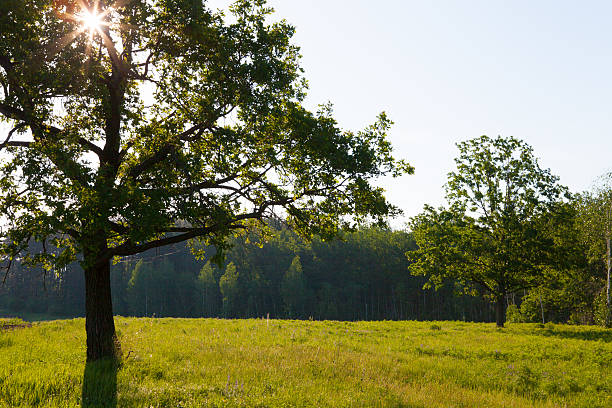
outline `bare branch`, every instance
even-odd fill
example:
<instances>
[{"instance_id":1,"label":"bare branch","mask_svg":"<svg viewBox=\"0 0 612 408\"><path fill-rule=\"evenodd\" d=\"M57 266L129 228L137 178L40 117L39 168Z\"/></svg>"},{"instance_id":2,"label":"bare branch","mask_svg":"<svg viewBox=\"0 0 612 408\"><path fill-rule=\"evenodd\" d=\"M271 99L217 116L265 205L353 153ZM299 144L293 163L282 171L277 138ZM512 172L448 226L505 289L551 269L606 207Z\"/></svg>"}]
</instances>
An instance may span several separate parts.
<instances>
[{"instance_id":1,"label":"bare branch","mask_svg":"<svg viewBox=\"0 0 612 408\"><path fill-rule=\"evenodd\" d=\"M6 147L30 147L30 146L32 142L22 141L6 141L1 145L0 146L0 150L4 149Z\"/></svg>"},{"instance_id":2,"label":"bare branch","mask_svg":"<svg viewBox=\"0 0 612 408\"><path fill-rule=\"evenodd\" d=\"M161 230L158 232L173 233L183 233L192 232L198 229L199 228L193 227L169 227Z\"/></svg>"}]
</instances>

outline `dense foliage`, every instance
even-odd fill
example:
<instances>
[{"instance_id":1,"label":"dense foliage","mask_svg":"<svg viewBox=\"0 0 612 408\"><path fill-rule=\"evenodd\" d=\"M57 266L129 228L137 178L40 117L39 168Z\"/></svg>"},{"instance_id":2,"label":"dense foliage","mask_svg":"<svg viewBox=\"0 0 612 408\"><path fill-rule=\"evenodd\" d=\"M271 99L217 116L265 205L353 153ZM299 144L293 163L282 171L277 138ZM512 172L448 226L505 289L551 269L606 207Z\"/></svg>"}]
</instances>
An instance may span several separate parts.
<instances>
[{"instance_id":1,"label":"dense foliage","mask_svg":"<svg viewBox=\"0 0 612 408\"><path fill-rule=\"evenodd\" d=\"M411 220L411 226L419 250L406 253L412 261L410 268L413 273L428 276L431 282L438 285L448 279L456 279L495 301L497 325L504 326L506 298L509 294L536 287L554 278L549 272L574 266L558 241L572 224L572 208L562 201L566 190L549 171L540 167L531 147L524 142L512 137L507 138L482 136L457 144L459 155L455 160L457 169L449 174L446 186L448 208L435 209L427 205L425 211Z\"/></svg>"},{"instance_id":2,"label":"dense foliage","mask_svg":"<svg viewBox=\"0 0 612 408\"><path fill-rule=\"evenodd\" d=\"M259 317L311 319L370 320L392 319L489 321L493 316L492 310L484 301L461 295L461 287L451 283L436 291L430 289L422 290L425 278L410 276L404 252L415 249L413 241L408 233L371 228L344 234L344 240L328 242L316 239L308 243L287 229L276 230L271 239L262 245L254 235L238 239L227 255L227 262L221 269L213 263L195 260L185 245L177 245L125 259L112 268L113 307L117 314L135 316L214 317ZM72 265L60 273L46 275L46 291L42 279L43 270L31 269L9 275L6 285L0 288L0 308L25 313L38 313L56 316L82 316L84 303L83 288L84 280L78 266ZM215 250L208 247L209 256Z\"/></svg>"},{"instance_id":3,"label":"dense foliage","mask_svg":"<svg viewBox=\"0 0 612 408\"><path fill-rule=\"evenodd\" d=\"M580 198L580 223L583 239L587 248L588 259L595 264L605 268L606 283L605 296L605 308L603 308L600 318L607 326L612 326L611 280L612 260L612 172L600 177L594 191L585 192Z\"/></svg>"}]
</instances>

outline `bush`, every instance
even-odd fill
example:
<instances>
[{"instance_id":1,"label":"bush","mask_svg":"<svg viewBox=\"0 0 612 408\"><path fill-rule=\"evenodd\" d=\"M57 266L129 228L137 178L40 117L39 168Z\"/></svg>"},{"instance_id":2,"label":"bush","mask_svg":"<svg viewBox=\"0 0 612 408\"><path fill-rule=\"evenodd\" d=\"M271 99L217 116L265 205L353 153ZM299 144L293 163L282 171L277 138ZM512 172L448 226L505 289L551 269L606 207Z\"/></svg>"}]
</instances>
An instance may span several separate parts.
<instances>
[{"instance_id":1,"label":"bush","mask_svg":"<svg viewBox=\"0 0 612 408\"><path fill-rule=\"evenodd\" d=\"M593 310L589 307L590 308L581 308L573 311L568 319L568 324L579 325L590 325L594 324Z\"/></svg>"},{"instance_id":2,"label":"bush","mask_svg":"<svg viewBox=\"0 0 612 408\"><path fill-rule=\"evenodd\" d=\"M606 302L606 293L603 289L597 296L594 302L594 320L596 324L604 326L608 325L609 327L610 323L609 310L607 309Z\"/></svg>"},{"instance_id":3,"label":"bush","mask_svg":"<svg viewBox=\"0 0 612 408\"><path fill-rule=\"evenodd\" d=\"M520 323L525 322L525 321L519 309L516 304L512 304L508 306L506 313L506 321L509 323Z\"/></svg>"},{"instance_id":4,"label":"bush","mask_svg":"<svg viewBox=\"0 0 612 408\"><path fill-rule=\"evenodd\" d=\"M537 323L542 321L542 316L540 300L538 295L534 292L530 292L528 295L522 298L522 302L520 308L520 313L524 322Z\"/></svg>"}]
</instances>

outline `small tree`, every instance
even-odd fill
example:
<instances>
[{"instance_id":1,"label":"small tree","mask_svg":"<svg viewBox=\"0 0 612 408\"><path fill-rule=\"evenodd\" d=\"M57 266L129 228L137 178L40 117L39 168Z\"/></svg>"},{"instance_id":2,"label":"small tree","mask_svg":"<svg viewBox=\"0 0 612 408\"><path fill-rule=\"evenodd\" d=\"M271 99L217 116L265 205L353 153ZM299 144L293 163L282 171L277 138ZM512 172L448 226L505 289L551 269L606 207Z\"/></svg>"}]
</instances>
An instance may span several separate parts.
<instances>
[{"instance_id":1,"label":"small tree","mask_svg":"<svg viewBox=\"0 0 612 408\"><path fill-rule=\"evenodd\" d=\"M152 263L148 263L141 260L137 263L132 273L132 277L128 283L128 295L131 307L132 313L139 316L170 316L176 314L177 307L175 303L180 298L186 297L184 293L180 293L180 277L177 279L170 275L173 271L172 265L166 259Z\"/></svg>"},{"instance_id":2,"label":"small tree","mask_svg":"<svg viewBox=\"0 0 612 408\"><path fill-rule=\"evenodd\" d=\"M9 268L13 259L57 269L78 258L85 272L87 351L88 360L115 356L117 343L113 318L110 283L110 260L196 238L217 247L217 258L222 259L228 236L248 228L255 221L281 212L295 229L306 235L334 236L342 225L351 226L360 219L372 218L380 222L399 211L383 197L383 190L372 185L372 178L385 175L399 176L413 169L394 158L386 134L392 122L382 113L376 123L360 133L339 130L328 106L313 114L302 106L306 88L299 62L298 48L290 42L295 29L284 22L269 24L265 0L237 0L231 8L232 22L227 22L222 12L206 8L204 0L134 0L130 1L44 0L1 0L0 5L0 120L11 127L0 145L0 212L8 221L0 237L0 249ZM31 242L53 243L57 251L31 251Z\"/></svg>"},{"instance_id":3,"label":"small tree","mask_svg":"<svg viewBox=\"0 0 612 408\"><path fill-rule=\"evenodd\" d=\"M457 170L450 173L446 189L449 208L437 210L427 205L423 213L412 219L409 224L419 249L406 254L412 262L409 268L413 274L428 275L431 282L439 286L447 279L455 279L485 292L496 303L496 324L502 328L505 320L505 299L507 294L535 286L543 280L551 266L559 266L562 261L554 243L559 225L570 221L566 206L558 204L566 189L558 184L558 179L548 171L540 168L530 146L518 139L482 136L457 145L461 154L456 158Z\"/></svg>"},{"instance_id":4,"label":"small tree","mask_svg":"<svg viewBox=\"0 0 612 408\"><path fill-rule=\"evenodd\" d=\"M301 312L303 312L303 308L306 296L306 283L302 271L302 267L299 255L296 255L293 259L290 266L283 277L281 284L281 292L286 311L290 318L294 318Z\"/></svg>"},{"instance_id":5,"label":"small tree","mask_svg":"<svg viewBox=\"0 0 612 408\"><path fill-rule=\"evenodd\" d=\"M139 260L132 271L132 274L127 287L128 300L130 307L130 311L133 315L140 316L150 316L149 307L154 291L152 287L153 281L152 276L152 271L149 265L144 264L143 260Z\"/></svg>"},{"instance_id":6,"label":"small tree","mask_svg":"<svg viewBox=\"0 0 612 408\"><path fill-rule=\"evenodd\" d=\"M234 311L237 300L240 293L239 276L237 269L233 262L230 262L226 267L224 274L221 277L219 283L219 288L222 295L224 317L231 317Z\"/></svg>"},{"instance_id":7,"label":"small tree","mask_svg":"<svg viewBox=\"0 0 612 408\"><path fill-rule=\"evenodd\" d=\"M214 269L210 262L207 262L200 271L198 278L198 284L202 300L202 316L207 317L212 317L215 313L217 309L216 305L218 299L219 285L216 280L214 274Z\"/></svg>"}]
</instances>

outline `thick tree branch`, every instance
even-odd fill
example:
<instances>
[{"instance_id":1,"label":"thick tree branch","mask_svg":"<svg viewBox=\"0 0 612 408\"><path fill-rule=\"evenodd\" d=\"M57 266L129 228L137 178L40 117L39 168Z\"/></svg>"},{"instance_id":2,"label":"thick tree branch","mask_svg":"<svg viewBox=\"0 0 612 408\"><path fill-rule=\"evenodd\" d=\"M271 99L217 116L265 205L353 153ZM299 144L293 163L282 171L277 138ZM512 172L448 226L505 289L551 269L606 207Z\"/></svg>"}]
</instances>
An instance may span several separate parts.
<instances>
[{"instance_id":1,"label":"thick tree branch","mask_svg":"<svg viewBox=\"0 0 612 408\"><path fill-rule=\"evenodd\" d=\"M190 186L179 188L171 189L175 193L174 196L175 196L193 193L205 189L225 189L233 191L239 191L239 189L235 187L224 185L223 184L234 180L239 176L235 174L217 180L211 181L204 181ZM161 191L162 190L156 189L140 189L141 192L148 194Z\"/></svg>"},{"instance_id":2,"label":"thick tree branch","mask_svg":"<svg viewBox=\"0 0 612 408\"><path fill-rule=\"evenodd\" d=\"M212 119L207 122L199 123L182 132L173 140L165 144L154 153L147 157L127 171L128 177L134 179L150 169L157 164L163 161L173 152L178 148L179 142L192 141L200 136L208 129L212 129L217 118L222 117L230 113L235 108L232 107L223 111L221 107L211 115Z\"/></svg>"},{"instance_id":3,"label":"thick tree branch","mask_svg":"<svg viewBox=\"0 0 612 408\"><path fill-rule=\"evenodd\" d=\"M32 143L33 142L23 141L7 141L0 145L0 150L4 149L6 147L30 147Z\"/></svg>"},{"instance_id":4,"label":"thick tree branch","mask_svg":"<svg viewBox=\"0 0 612 408\"><path fill-rule=\"evenodd\" d=\"M130 79L143 80L150 81L156 83L158 82L148 76L150 68L150 66L154 56L157 54L157 48L161 40L158 40L153 48L155 49L150 52L146 59L144 63L134 65L137 66L144 66L144 73L139 73L135 70L130 71ZM137 50L133 52L138 52Z\"/></svg>"},{"instance_id":5,"label":"thick tree branch","mask_svg":"<svg viewBox=\"0 0 612 408\"><path fill-rule=\"evenodd\" d=\"M165 160L170 153L176 149L176 144L185 138L194 134L198 135L203 132L203 127L200 123L199 125L195 125L178 135L176 142L166 144L157 151L130 169L127 174L131 178L136 178L143 173L157 164Z\"/></svg>"},{"instance_id":6,"label":"thick tree branch","mask_svg":"<svg viewBox=\"0 0 612 408\"><path fill-rule=\"evenodd\" d=\"M25 113L20 110L5 104L0 104L0 114L1 114L10 119L27 122L26 121Z\"/></svg>"},{"instance_id":7,"label":"thick tree branch","mask_svg":"<svg viewBox=\"0 0 612 408\"><path fill-rule=\"evenodd\" d=\"M108 258L115 256L124 256L133 255L144 251L162 246L178 243L200 236L208 234L214 230L214 228L207 227L209 228L196 228L186 233L158 239L142 244L134 244L126 243L110 249L107 254Z\"/></svg>"},{"instance_id":8,"label":"thick tree branch","mask_svg":"<svg viewBox=\"0 0 612 408\"><path fill-rule=\"evenodd\" d=\"M207 227L169 227L160 232L180 233L179 235L175 235L158 239L141 244L137 244L125 243L113 248L110 248L106 255L109 258L116 256L124 256L133 255L151 249L167 245L174 244L198 237L207 235L223 229L242 229L246 227L239 222L251 219L261 219L267 208L273 205L285 205L289 202L285 200L271 200L263 203L260 207L249 213L242 214L237 216L233 219L221 224L217 224Z\"/></svg>"},{"instance_id":9,"label":"thick tree branch","mask_svg":"<svg viewBox=\"0 0 612 408\"><path fill-rule=\"evenodd\" d=\"M6 139L5 140L1 145L0 143L0 150L1 150L7 146L12 146L27 147L29 146L29 142L14 141L11 141L12 136L19 130L24 128L26 124L20 123L12 129L9 132Z\"/></svg>"},{"instance_id":10,"label":"thick tree branch","mask_svg":"<svg viewBox=\"0 0 612 408\"><path fill-rule=\"evenodd\" d=\"M33 122L34 121L29 120L25 112L4 104L0 104L0 113L10 119L21 121L22 123L19 128L27 127L45 129L56 137L64 132L63 130L56 127ZM102 154L102 149L98 146L86 139L81 137L77 138L78 143L87 150L101 156ZM7 140L13 135L9 134Z\"/></svg>"}]
</instances>

